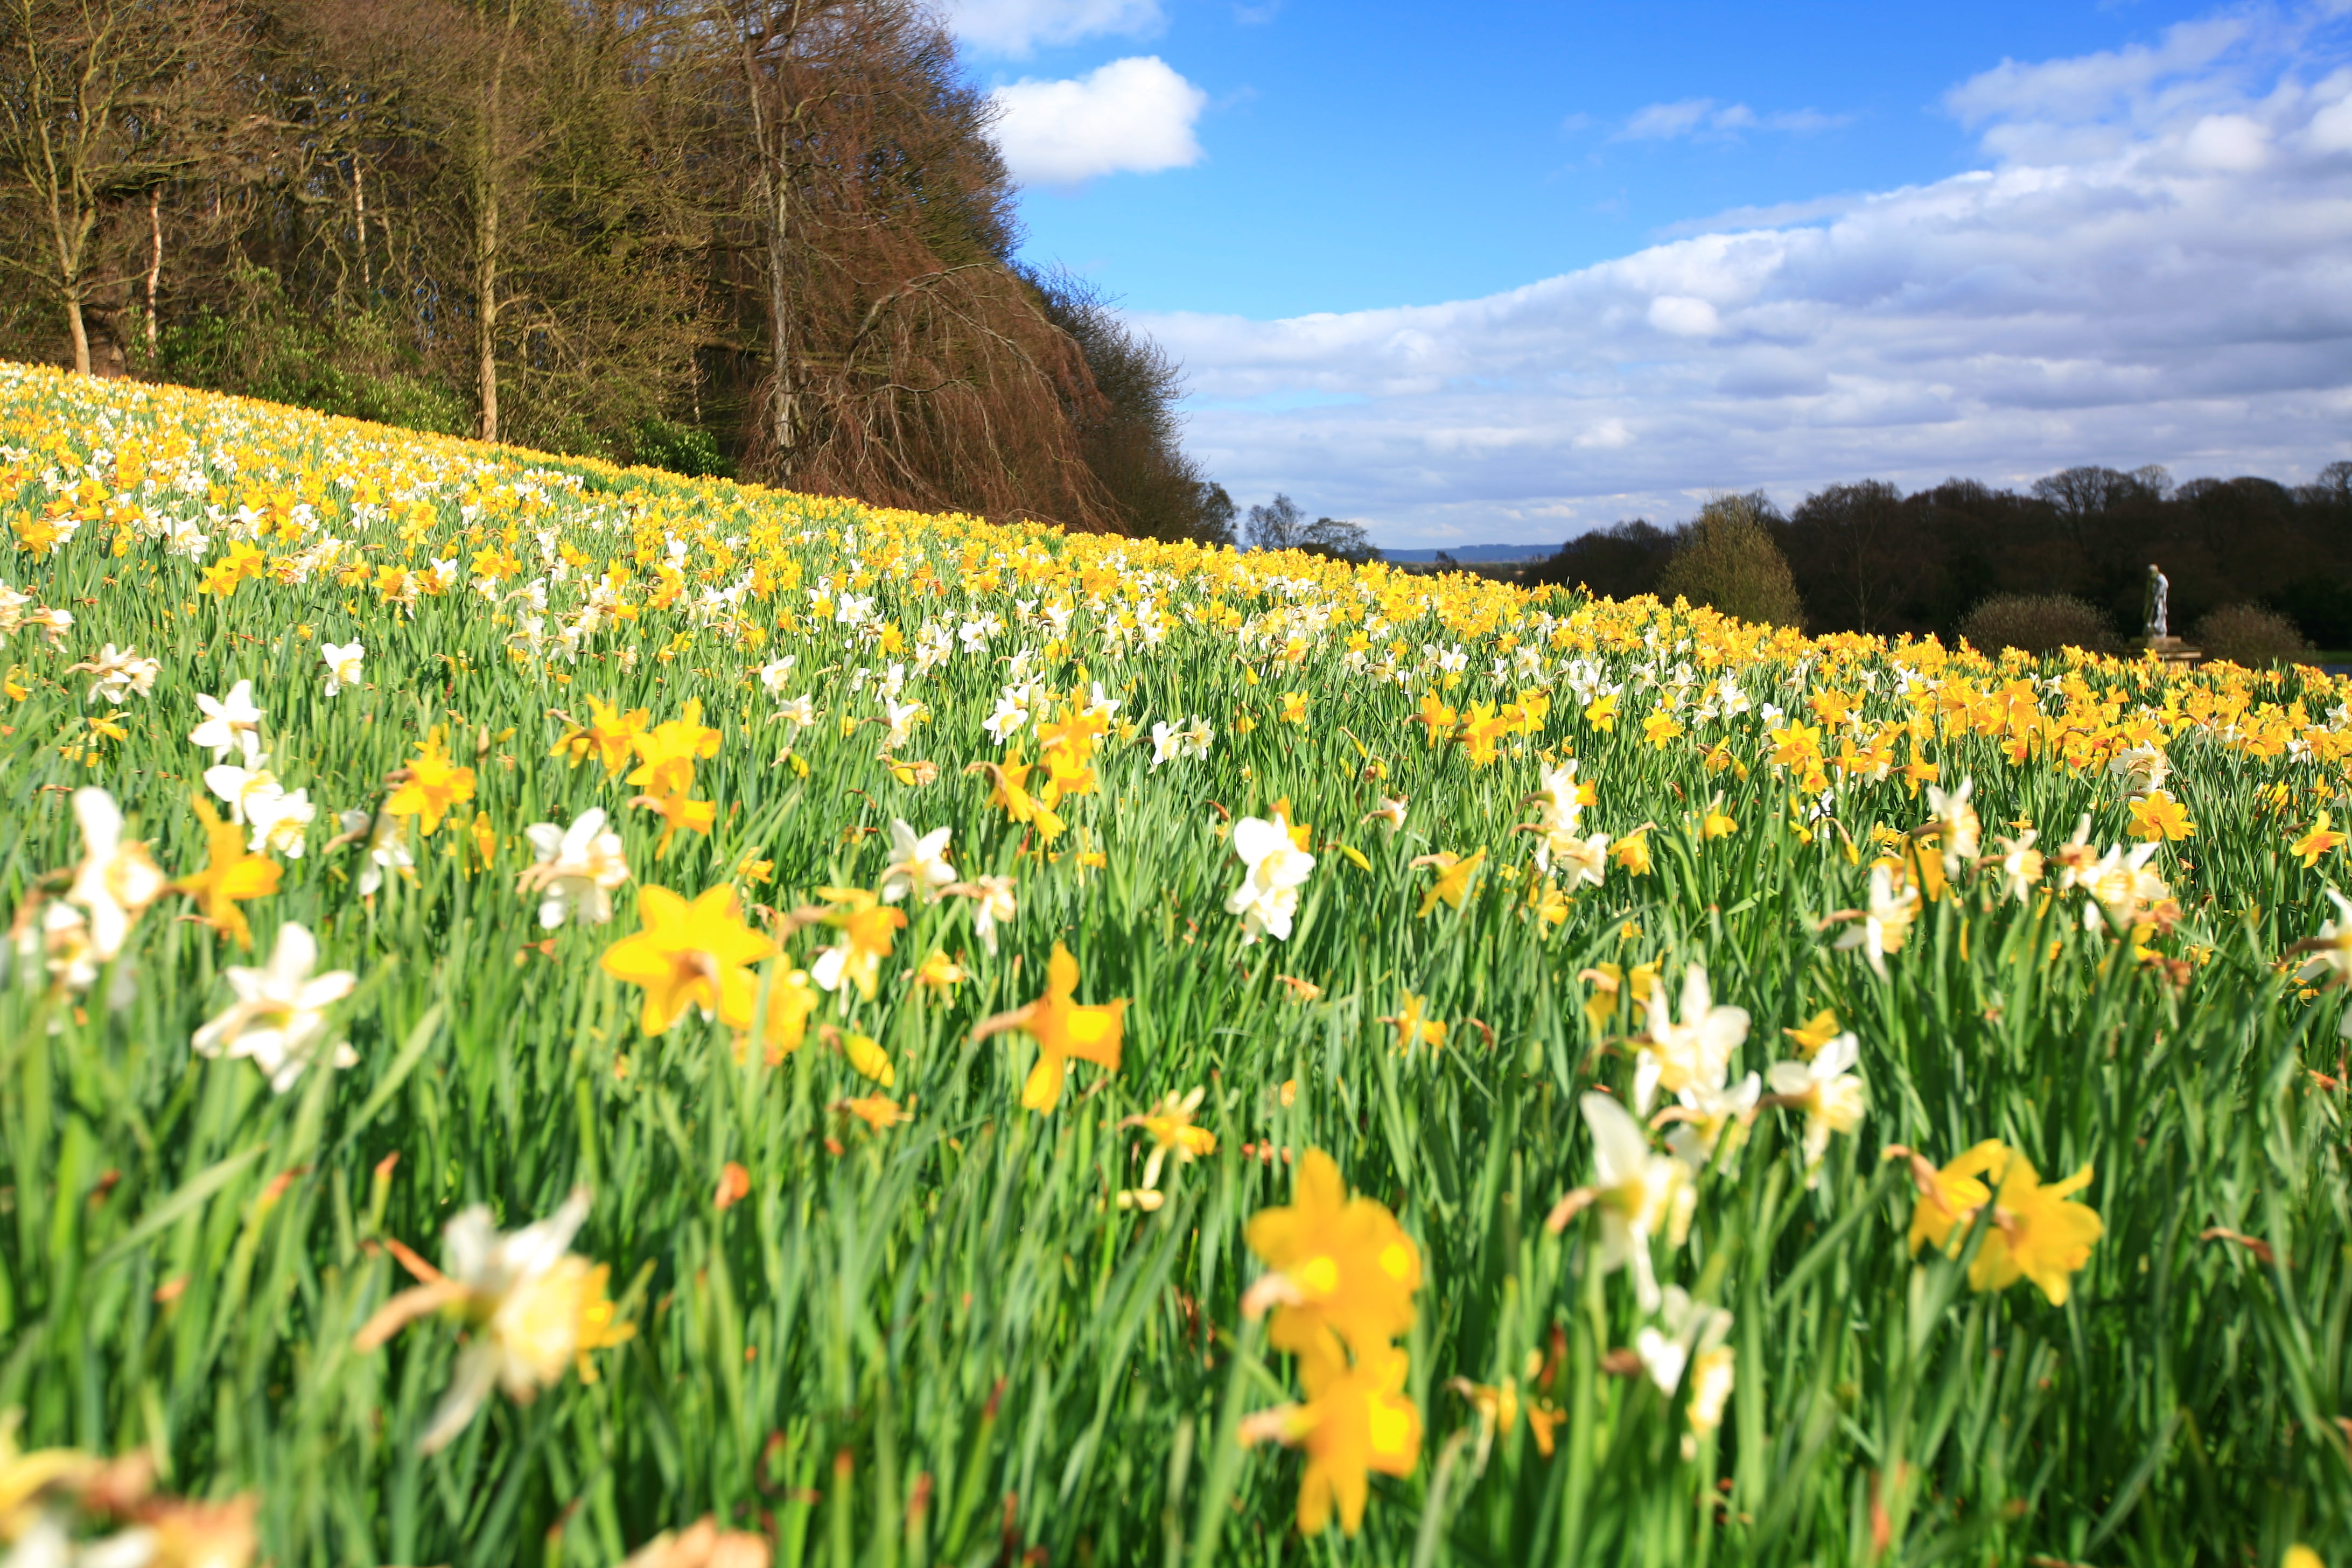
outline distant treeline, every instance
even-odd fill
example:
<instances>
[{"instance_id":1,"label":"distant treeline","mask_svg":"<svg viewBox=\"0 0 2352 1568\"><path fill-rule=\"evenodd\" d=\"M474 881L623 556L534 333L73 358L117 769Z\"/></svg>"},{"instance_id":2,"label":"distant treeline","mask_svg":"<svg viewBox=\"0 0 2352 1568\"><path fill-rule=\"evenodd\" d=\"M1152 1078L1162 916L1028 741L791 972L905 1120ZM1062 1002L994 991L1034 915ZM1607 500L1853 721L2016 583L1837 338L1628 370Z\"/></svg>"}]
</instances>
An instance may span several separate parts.
<instances>
[{"instance_id":1,"label":"distant treeline","mask_svg":"<svg viewBox=\"0 0 2352 1568\"><path fill-rule=\"evenodd\" d=\"M992 101L969 79L935 11L912 0L11 0L0 20L0 354L195 384L402 424L702 472L726 471L873 501L1171 536L1229 530L1231 507L1194 469L1177 442L1177 368L1079 282L1018 265L1013 186L989 132Z\"/></svg>"},{"instance_id":2,"label":"distant treeline","mask_svg":"<svg viewBox=\"0 0 2352 1568\"><path fill-rule=\"evenodd\" d=\"M1784 516L1761 492L1743 499L1787 562L1809 630L1950 635L1972 608L2000 595L2073 595L2099 609L2118 638L2140 634L2147 565L2158 564L2170 581L2170 626L2180 632L2223 605L2262 605L2287 616L2320 648L2352 648L2352 462L2334 462L2311 484L2291 488L2263 478L2198 479L2175 485L2163 468L2074 468L2041 479L2022 492L1957 479L1911 495L1876 479L1828 487ZM1533 582L1584 584L1600 594L1619 597L1655 591L1670 561L1687 545L1696 522L1664 529L1639 518L1581 536L1521 574Z\"/></svg>"}]
</instances>

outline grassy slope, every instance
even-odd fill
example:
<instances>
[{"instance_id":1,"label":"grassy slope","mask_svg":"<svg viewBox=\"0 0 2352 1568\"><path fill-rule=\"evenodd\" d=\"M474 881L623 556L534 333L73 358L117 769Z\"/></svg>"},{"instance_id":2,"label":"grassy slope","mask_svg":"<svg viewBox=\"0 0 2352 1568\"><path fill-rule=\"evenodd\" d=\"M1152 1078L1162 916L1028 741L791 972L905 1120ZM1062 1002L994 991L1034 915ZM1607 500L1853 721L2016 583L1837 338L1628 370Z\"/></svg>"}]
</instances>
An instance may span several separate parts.
<instances>
[{"instance_id":1,"label":"grassy slope","mask_svg":"<svg viewBox=\"0 0 2352 1568\"><path fill-rule=\"evenodd\" d=\"M236 953L168 899L142 921L108 1010L16 984L0 995L0 1405L23 1407L25 1442L153 1451L187 1491L259 1490L267 1553L296 1562L598 1563L703 1511L773 1531L782 1562L2210 1562L2273 1561L2290 1540L2352 1552L2342 1098L2336 1000L2302 1000L2273 964L2319 921L2323 879L2283 853L2344 770L2258 756L2192 729L2173 739L2174 789L2199 828L2160 858L2189 915L2156 949L2192 963L2182 985L2082 927L2082 896L1997 904L1990 886L1931 906L1884 982L1815 925L1864 893L1834 833L1801 843L1758 715L1709 726L1745 770L1710 771L1693 739L1644 742L1654 691L1629 684L1613 734L1589 726L1562 686L1546 727L1483 769L1409 721L1419 696L1343 668L1348 616L1385 614L1408 648L1462 643L1472 656L1453 703L1510 698L1486 668L1537 608L1570 618L1547 658L1594 657L1615 681L1685 658L1728 668L1759 703L1862 685L1874 724L1904 722L1883 649L1813 647L1666 613L1455 585L1397 616L1430 582L1324 569L1286 589L1271 564L926 520L467 447L270 409L5 371L0 420L16 457L0 521L39 513L58 457L142 440L155 473L196 461L233 511L262 468L320 476L321 531L362 539L378 564L458 559L461 586L404 613L328 576L198 596L199 566L104 517L7 580L77 617L59 650L25 630L5 650L26 690L0 731L0 908L79 853L65 788L103 784L173 871L200 863L194 696L253 679L275 768L329 810L372 805L429 725L463 737L499 848L484 872L452 826L418 845L416 877L362 900L324 816L254 925L301 920L361 987L337 1015L362 1063L276 1097L248 1064L190 1057ZM776 871L745 896L784 908L822 884L877 884L893 817L952 828L958 867L1015 876L1022 907L997 958L980 949L961 900L915 910L875 1003L820 1015L879 1039L915 1121L876 1134L832 1107L872 1088L815 1039L773 1069L693 1019L650 1040L596 956L637 923L630 891L611 928L541 932L513 886L520 827L598 805L622 820L638 879L697 894L757 851ZM1601 1366L1643 1324L1624 1276L1600 1277L1589 1216L1553 1237L1542 1215L1592 1169L1578 1091L1629 1082L1630 1013L1589 1018L1587 968L1697 960L1755 1023L1738 1071L1788 1054L1778 1032L1827 1005L1859 1034L1871 1110L1807 1191L1783 1111L1704 1178L1687 1246L1658 1248L1659 1274L1734 1311L1738 1384L1721 1432L1684 1460L1680 1400ZM1329 1150L1353 1186L1394 1205L1425 1258L1410 1382L1430 1435L1412 1476L1376 1481L1363 1536L1302 1543L1289 1527L1299 1460L1234 1444L1234 1421L1297 1388L1240 1315L1245 1218L1289 1192L1259 1148ZM1150 767L1150 742L1111 742L1051 862L969 777L1011 653L1051 639L1028 624L909 684L931 713L902 754L937 762L936 783L902 784L875 757L880 701L845 673L889 658L810 612L808 593L856 558L900 635L1058 595L1078 614L1042 671L1056 691L1100 679L1137 721L1205 715L1220 732L1210 761ZM400 1278L380 1238L438 1256L442 1224L478 1200L511 1226L550 1212L576 1182L596 1192L578 1250L606 1263L637 1338L526 1407L499 1399L441 1456L414 1452L458 1347L433 1322L366 1356L350 1342ZM593 638L580 663L512 658L467 563L510 517L534 572L543 527L595 560L689 540L688 579L730 539L722 584L766 556L781 586L751 605L763 646L663 609ZM2008 1139L2052 1177L2087 1163L2106 1232L2063 1309L1906 1251L1911 1192L1885 1143L1949 1158L1984 1137ZM546 754L591 692L668 720L697 698L727 740L698 776L720 822L662 858L626 784ZM1525 819L1539 748L1566 746L1599 787L1587 830L1654 824L1653 872L1583 890L1557 929L1524 915ZM1056 940L1079 956L1082 1001L1133 998L1117 1078L1081 1066L1055 1115L1017 1109L1030 1047L1013 1035L970 1044L973 1021L1031 998ZM1919 753L1976 784L1989 835L2030 817L2053 844L2087 810L2102 845L2126 836L2117 786L1955 725ZM1244 947L1221 904L1237 872L1213 824L1289 797L1320 854L1290 942ZM1199 1085L1218 1145L1150 1216L1111 1205L1142 1163L1127 1115ZM112 640L163 660L93 769L60 755L92 711L67 665ZM1551 1401L1568 1416L1547 1458L1523 1422L1486 1445L1454 1377ZM752 669L783 651L825 714L792 767ZM1468 902L1418 918L1424 852L1490 850ZM1924 820L1901 775L1839 789L1851 833ZM1100 626L1140 585L1171 620L1163 646L1118 658ZM1381 1022L1409 990L1453 1026L1445 1049L1400 1056ZM1205 608L1252 618L1323 604L1341 617L1248 645ZM368 687L325 699L317 641L366 642ZM961 956L971 977L942 997L900 977L933 950ZM1719 789L1738 832L1702 842L1692 813ZM352 480L421 513L353 521ZM1412 795L1402 834L1360 820L1381 792ZM2129 709L2162 694L2120 667L2094 676ZM721 1213L710 1194L729 1161L751 1173L750 1197ZM1303 729L1276 717L1287 690L1313 698ZM201 510L162 491L123 515Z\"/></svg>"}]
</instances>

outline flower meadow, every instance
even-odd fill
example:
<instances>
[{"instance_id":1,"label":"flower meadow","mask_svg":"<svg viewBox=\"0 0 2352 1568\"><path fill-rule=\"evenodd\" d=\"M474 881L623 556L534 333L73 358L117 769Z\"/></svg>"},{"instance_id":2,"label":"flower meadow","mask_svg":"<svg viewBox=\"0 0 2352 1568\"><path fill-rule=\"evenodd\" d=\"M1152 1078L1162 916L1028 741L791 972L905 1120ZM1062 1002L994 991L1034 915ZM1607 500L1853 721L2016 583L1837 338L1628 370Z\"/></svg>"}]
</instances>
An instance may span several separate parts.
<instances>
[{"instance_id":1,"label":"flower meadow","mask_svg":"<svg viewBox=\"0 0 2352 1568\"><path fill-rule=\"evenodd\" d=\"M2352 687L2315 672L2012 656L1738 625L1699 608L909 513L419 436L229 399L0 365L0 1542L9 1563L819 1564L2352 1563L2352 1278L2345 1180Z\"/></svg>"}]
</instances>

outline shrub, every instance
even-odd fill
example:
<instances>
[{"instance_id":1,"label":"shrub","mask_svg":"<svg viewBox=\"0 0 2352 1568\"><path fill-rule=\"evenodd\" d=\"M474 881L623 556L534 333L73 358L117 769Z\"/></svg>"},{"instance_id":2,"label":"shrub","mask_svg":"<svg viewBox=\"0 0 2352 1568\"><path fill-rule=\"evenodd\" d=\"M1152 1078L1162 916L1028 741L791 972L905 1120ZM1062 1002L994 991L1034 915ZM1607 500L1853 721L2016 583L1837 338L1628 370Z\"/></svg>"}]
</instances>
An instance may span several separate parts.
<instances>
[{"instance_id":1,"label":"shrub","mask_svg":"<svg viewBox=\"0 0 2352 1568\"><path fill-rule=\"evenodd\" d=\"M2253 667L2309 658L2314 650L2294 621L2280 614L2254 604L2222 605L2196 622L2190 640L2206 657Z\"/></svg>"},{"instance_id":2,"label":"shrub","mask_svg":"<svg viewBox=\"0 0 2352 1568\"><path fill-rule=\"evenodd\" d=\"M2116 640L2108 620L2096 607L2079 598L2063 595L2000 595L1980 601L1958 625L1958 635L1982 652L1994 653L2005 648L2017 648L2034 655L2046 655L2070 646L2090 651L2113 651Z\"/></svg>"},{"instance_id":3,"label":"shrub","mask_svg":"<svg viewBox=\"0 0 2352 1568\"><path fill-rule=\"evenodd\" d=\"M1788 562L1759 520L1753 500L1740 495L1710 500L1658 578L1657 594L1664 599L1681 597L1744 621L1794 627L1802 626L1803 609Z\"/></svg>"}]
</instances>

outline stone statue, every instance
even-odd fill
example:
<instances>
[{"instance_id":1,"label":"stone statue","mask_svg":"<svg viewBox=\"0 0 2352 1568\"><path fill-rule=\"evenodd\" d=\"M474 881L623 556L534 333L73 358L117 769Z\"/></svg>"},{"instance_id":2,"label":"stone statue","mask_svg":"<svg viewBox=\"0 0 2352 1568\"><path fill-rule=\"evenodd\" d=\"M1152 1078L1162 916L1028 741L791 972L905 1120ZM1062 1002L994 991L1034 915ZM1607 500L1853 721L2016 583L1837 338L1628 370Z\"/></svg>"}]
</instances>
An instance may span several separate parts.
<instances>
[{"instance_id":1,"label":"stone statue","mask_svg":"<svg viewBox=\"0 0 2352 1568\"><path fill-rule=\"evenodd\" d=\"M2168 581L2155 563L2149 563L2145 605L2146 618L2146 635L2152 641L2161 642L2168 639Z\"/></svg>"}]
</instances>

